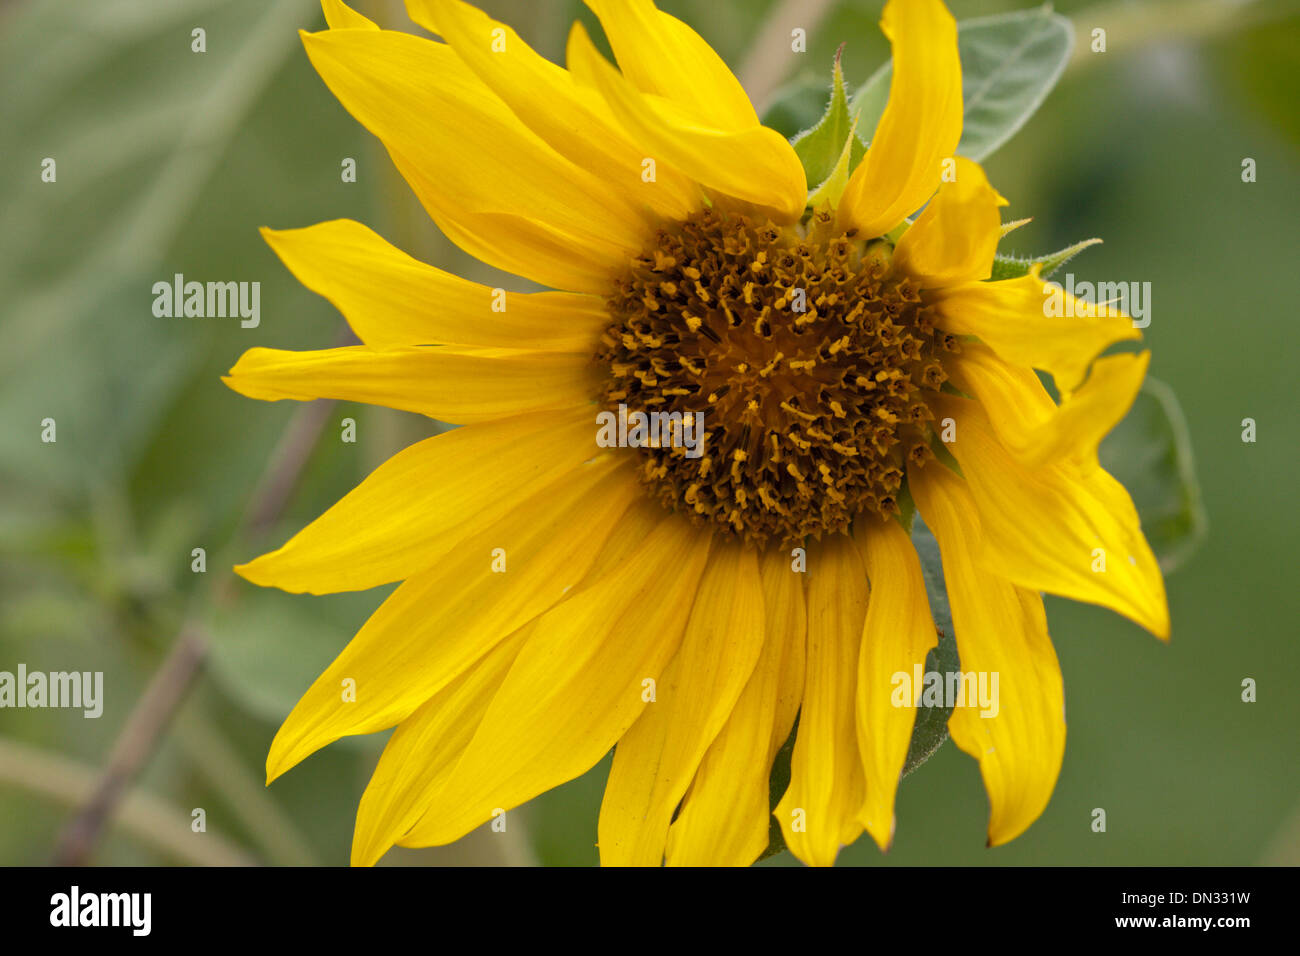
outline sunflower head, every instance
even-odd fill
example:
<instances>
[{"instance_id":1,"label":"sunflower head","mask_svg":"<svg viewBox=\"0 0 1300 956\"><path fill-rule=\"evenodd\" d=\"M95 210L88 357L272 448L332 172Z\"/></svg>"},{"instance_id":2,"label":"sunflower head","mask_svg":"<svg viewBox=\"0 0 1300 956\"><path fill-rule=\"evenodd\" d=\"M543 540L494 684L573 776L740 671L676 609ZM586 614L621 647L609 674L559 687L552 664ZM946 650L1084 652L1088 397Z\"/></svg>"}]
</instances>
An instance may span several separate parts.
<instances>
[{"instance_id":1,"label":"sunflower head","mask_svg":"<svg viewBox=\"0 0 1300 956\"><path fill-rule=\"evenodd\" d=\"M580 25L571 32L564 67L540 57L514 31L459 0L407 0L409 14L441 41L384 30L336 0L323 0L329 30L303 35L310 59L339 100L376 135L442 232L474 257L551 290L508 294L416 261L355 222L265 233L291 271L344 312L362 345L305 353L251 349L226 381L251 397L368 400L465 426L405 448L284 546L237 569L254 583L319 594L402 582L288 716L267 758L270 779L340 736L395 728L359 808L353 862L372 864L392 845L441 845L591 768L615 748L597 832L603 862L749 864L768 846L770 770L797 723L788 783L774 812L787 845L804 863L825 864L864 831L887 849L921 688L899 695L897 676L922 669L939 636L911 524L919 512L937 542L962 672L999 676L997 713L959 700L947 723L955 743L978 761L990 799L989 843L1014 839L1044 810L1061 764L1065 735L1063 691L1040 592L1107 605L1164 638L1169 626L1161 577L1127 492L1097 464L1097 442L1125 413L1145 374L1147 354L1100 354L1139 333L1119 310L1053 298L1037 271L990 282L1005 202L976 163L954 155L962 135L962 75L955 22L939 0L889 0L881 24L894 49L889 98L864 152L845 146L833 189L809 182L794 147L760 121L741 84L700 35L647 0L591 0L618 63L604 59ZM600 415L627 409L704 422L698 447L659 441L607 448L596 440ZM340 681L353 681L355 699L339 701Z\"/></svg>"},{"instance_id":2,"label":"sunflower head","mask_svg":"<svg viewBox=\"0 0 1300 956\"><path fill-rule=\"evenodd\" d=\"M615 321L602 337L598 360L609 371L603 395L607 403L687 415L706 409L706 453L692 458L681 444L644 450L641 478L662 504L754 545L789 545L830 533L845 533L857 515L894 516L908 461L919 465L928 460L931 412L923 396L946 382L942 356L959 351L957 338L938 330L914 280L891 269L892 246L884 240L865 241L835 228L833 214L823 209L796 227L709 208L694 218L659 230L653 246L635 261L608 304Z\"/></svg>"}]
</instances>

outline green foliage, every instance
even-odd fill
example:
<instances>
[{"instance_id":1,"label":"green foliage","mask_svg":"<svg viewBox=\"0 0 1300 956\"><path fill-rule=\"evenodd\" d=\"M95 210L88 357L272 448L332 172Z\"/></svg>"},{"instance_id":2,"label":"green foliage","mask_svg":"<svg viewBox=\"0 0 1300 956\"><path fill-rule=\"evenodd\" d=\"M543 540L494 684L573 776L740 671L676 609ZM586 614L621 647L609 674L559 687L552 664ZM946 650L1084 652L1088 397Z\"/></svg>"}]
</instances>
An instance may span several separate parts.
<instances>
[{"instance_id":1,"label":"green foliage","mask_svg":"<svg viewBox=\"0 0 1300 956\"><path fill-rule=\"evenodd\" d=\"M331 99L304 59L297 28L316 28L321 13L317 0L195 0L167 5L139 0L70 0L64 3L17 3L0 18L0 113L7 148L0 151L0 198L6 242L0 262L0 422L0 669L25 659L32 667L103 670L108 695L102 720L65 723L63 714L38 713L39 743L97 768L192 602L202 603L227 571L230 534L270 457L290 407L254 406L223 387L217 377L250 345L328 345L339 323L337 313L302 290L257 237L258 225L302 225L337 214L364 215L369 188L338 188L338 156L365 156L361 131ZM188 279L261 281L261 327L242 330L237 319L157 317L152 286L179 272ZM257 782L269 737L255 700L277 676L249 665L252 681L199 681L194 698L241 738L239 753ZM264 642L248 658L298 657L308 667L320 662L309 649L349 638L349 620L289 622L278 629L246 632ZM196 785L185 752L175 744L152 766L149 786L183 806L233 805L225 783ZM0 826L0 860L42 862L70 807L29 803L3 789L0 818L24 820L45 843L14 857L6 828ZM313 481L315 495L296 503L310 517L347 489L360 467L355 463ZM131 844L108 841L106 861L171 863ZM354 795L332 791L318 796L347 827ZM191 571L191 548L207 551L207 572ZM42 420L54 419L56 442L41 442ZM206 30L206 53L192 49L197 27ZM223 660L208 673L227 675Z\"/></svg>"},{"instance_id":2,"label":"green foliage","mask_svg":"<svg viewBox=\"0 0 1300 956\"><path fill-rule=\"evenodd\" d=\"M1071 52L1073 34L1070 22L1047 6L959 22L958 44L963 74L963 134L957 150L958 154L981 162L1017 132L1032 117L1059 79ZM855 92L850 108L864 137L869 139L887 103L893 63L885 63Z\"/></svg>"},{"instance_id":3,"label":"green foliage","mask_svg":"<svg viewBox=\"0 0 1300 956\"><path fill-rule=\"evenodd\" d=\"M952 673L961 669L956 640L937 541L918 513L912 528L912 539L920 560L932 617L938 634L938 644L926 655L925 672ZM947 723L952 707L918 706L908 754L903 769L904 776L911 773L934 754L948 737Z\"/></svg>"},{"instance_id":4,"label":"green foliage","mask_svg":"<svg viewBox=\"0 0 1300 956\"><path fill-rule=\"evenodd\" d=\"M959 49L963 68L964 126L958 153L977 160L983 159L1014 134L1036 110L1059 77L1069 54L1072 34L1069 22L1045 6L1031 10L967 21L959 25ZM841 46L835 55L829 101L820 118L790 140L804 167L809 187L809 207L837 203L850 174L866 153L866 139L871 136L887 104L893 64L886 62L849 98L845 86ZM783 88L764 120L782 128L811 112L811 105L825 95L824 89L803 79Z\"/></svg>"},{"instance_id":5,"label":"green foliage","mask_svg":"<svg viewBox=\"0 0 1300 956\"><path fill-rule=\"evenodd\" d=\"M1176 395L1166 383L1148 376L1129 413L1101 444L1098 454L1102 464L1128 489L1140 514L1143 530L1164 572L1169 573L1184 563L1202 543L1209 528L1195 471L1187 426Z\"/></svg>"}]
</instances>

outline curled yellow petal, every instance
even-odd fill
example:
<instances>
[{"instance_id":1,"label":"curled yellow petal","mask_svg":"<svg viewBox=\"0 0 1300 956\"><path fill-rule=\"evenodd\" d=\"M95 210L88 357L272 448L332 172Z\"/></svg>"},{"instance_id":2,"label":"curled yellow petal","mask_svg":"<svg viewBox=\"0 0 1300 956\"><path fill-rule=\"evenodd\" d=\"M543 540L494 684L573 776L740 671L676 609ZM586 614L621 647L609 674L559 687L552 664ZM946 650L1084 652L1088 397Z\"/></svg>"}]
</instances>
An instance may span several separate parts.
<instances>
[{"instance_id":1,"label":"curled yellow petal","mask_svg":"<svg viewBox=\"0 0 1300 956\"><path fill-rule=\"evenodd\" d=\"M906 674L910 683L916 665L924 665L928 651L937 644L937 636L930 610L919 559L907 533L898 522L889 519L864 523L854 529L871 587L858 664L856 711L857 738L865 775L866 796L859 815L863 826L883 851L891 846L894 830L894 807L896 791L907 755L916 714L916 698L899 705L896 675Z\"/></svg>"},{"instance_id":2,"label":"curled yellow petal","mask_svg":"<svg viewBox=\"0 0 1300 956\"><path fill-rule=\"evenodd\" d=\"M1137 395L1149 364L1150 352L1117 354L1096 359L1086 381L1057 406L1030 368L1007 364L982 343L968 342L947 364L950 379L958 388L976 398L985 409L1002 445L1021 465L1031 469L1059 460L1070 459L1086 472L1097 466L1097 447L1105 435L1123 419Z\"/></svg>"},{"instance_id":3,"label":"curled yellow petal","mask_svg":"<svg viewBox=\"0 0 1300 956\"><path fill-rule=\"evenodd\" d=\"M978 556L981 526L974 503L960 478L942 465L934 463L908 473L916 503L939 544L963 676L960 699L948 722L953 742L978 761L990 804L988 844L995 847L1016 838L1038 818L1050 799L1062 763L1066 732L1062 676L1048 633L1041 599L1036 592L1020 588L985 568Z\"/></svg>"},{"instance_id":4,"label":"curled yellow petal","mask_svg":"<svg viewBox=\"0 0 1300 956\"><path fill-rule=\"evenodd\" d=\"M538 54L509 26L491 18L462 0L408 0L407 6L413 20L440 34L485 84L504 101L521 121L563 156L627 196L634 204L645 204L665 219L682 220L702 207L702 193L693 182L665 162L656 163L654 178L646 177L645 150L632 140L595 90L578 82L571 73Z\"/></svg>"},{"instance_id":5,"label":"curled yellow petal","mask_svg":"<svg viewBox=\"0 0 1300 956\"><path fill-rule=\"evenodd\" d=\"M955 178L943 184L934 198L899 240L893 256L893 268L913 277L923 289L989 279L1001 231L999 207L1008 204L990 185L981 167L977 163L959 156L954 163Z\"/></svg>"},{"instance_id":6,"label":"curled yellow petal","mask_svg":"<svg viewBox=\"0 0 1300 956\"><path fill-rule=\"evenodd\" d=\"M646 149L648 159L662 159L708 188L752 204L780 223L796 222L805 208L807 193L806 177L796 152L780 134L756 123L739 129L719 129L702 125L674 101L640 91L601 56L580 24L575 24L570 36L568 57L571 66L598 89L619 119Z\"/></svg>"},{"instance_id":7,"label":"curled yellow petal","mask_svg":"<svg viewBox=\"0 0 1300 956\"><path fill-rule=\"evenodd\" d=\"M386 145L405 176L411 166L420 172L410 183L435 220L481 226L480 216L506 216L519 227L497 235L497 241L515 245L515 261L526 260L530 245L540 241L539 253L546 253L546 231L564 239L573 258L606 276L616 274L643 245L651 224L646 212L560 155L521 123L512 111L466 67L449 46L399 32L380 30L334 30L303 35L304 46L315 68L345 108ZM546 229L528 228L527 223L544 224ZM479 255L481 246L466 250Z\"/></svg>"},{"instance_id":8,"label":"curled yellow petal","mask_svg":"<svg viewBox=\"0 0 1300 956\"><path fill-rule=\"evenodd\" d=\"M1162 576L1127 493L1103 468L1095 468L1086 473L1069 461L1031 470L1018 463L999 442L984 411L973 401L946 395L935 402L937 415L954 419L956 439L947 445L960 464L981 519L984 546L983 559L988 567L1018 585L1104 606L1129 618L1163 640L1169 636L1168 610Z\"/></svg>"},{"instance_id":9,"label":"curled yellow petal","mask_svg":"<svg viewBox=\"0 0 1300 956\"><path fill-rule=\"evenodd\" d=\"M832 866L840 848L856 839L863 829L857 817L866 796L862 762L856 739L856 691L859 655L869 593L866 571L856 545L845 535L828 537L809 553L807 656L803 701L791 765L791 782L775 813L790 851L804 863L815 866Z\"/></svg>"},{"instance_id":10,"label":"curled yellow petal","mask_svg":"<svg viewBox=\"0 0 1300 956\"><path fill-rule=\"evenodd\" d=\"M722 130L739 131L758 125L758 118L744 89L722 59L688 24L657 9L652 0L586 0L587 4L598 16L623 74L641 92L655 95L676 104L700 124Z\"/></svg>"},{"instance_id":11,"label":"curled yellow petal","mask_svg":"<svg viewBox=\"0 0 1300 956\"><path fill-rule=\"evenodd\" d=\"M893 65L889 98L863 161L851 177L839 207L839 227L856 230L863 239L885 234L926 203L940 185L943 160L953 157L961 137L963 109L961 66L958 53L956 23L940 0L888 0L880 26L892 45Z\"/></svg>"},{"instance_id":12,"label":"curled yellow petal","mask_svg":"<svg viewBox=\"0 0 1300 956\"><path fill-rule=\"evenodd\" d=\"M1086 303L1043 281L1035 272L1010 280L965 283L928 292L928 300L935 310L937 326L954 335L975 335L1007 363L1040 369L1052 374L1061 393L1068 394L1085 378L1088 368L1099 353L1115 342L1140 338L1130 319L1116 308Z\"/></svg>"}]
</instances>

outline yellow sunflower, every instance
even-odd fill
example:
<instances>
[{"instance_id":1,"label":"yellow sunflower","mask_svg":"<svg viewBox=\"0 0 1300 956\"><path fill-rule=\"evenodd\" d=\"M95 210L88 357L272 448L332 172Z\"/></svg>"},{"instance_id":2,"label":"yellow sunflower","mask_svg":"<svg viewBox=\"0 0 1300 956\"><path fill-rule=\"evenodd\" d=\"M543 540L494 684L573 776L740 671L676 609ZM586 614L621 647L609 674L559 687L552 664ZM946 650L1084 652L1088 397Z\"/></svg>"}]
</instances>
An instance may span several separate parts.
<instances>
[{"instance_id":1,"label":"yellow sunflower","mask_svg":"<svg viewBox=\"0 0 1300 956\"><path fill-rule=\"evenodd\" d=\"M1037 274L989 282L1005 203L976 163L953 157L962 131L962 80L954 21L939 0L889 0L882 19L894 60L888 106L836 205L808 209L809 184L791 143L760 123L742 86L700 35L647 0L589 0L618 61L615 68L575 24L563 68L539 56L511 29L458 0L407 0L410 16L446 42L384 30L336 0L324 0L329 30L302 36L311 62L343 105L378 138L443 233L480 260L555 290L519 295L473 283L412 259L355 221L264 234L298 280L338 306L364 345L309 352L250 349L225 381L260 400L330 398L377 403L465 426L407 447L280 548L236 569L255 584L318 594L403 582L306 693L276 735L268 759L268 781L339 737L396 727L360 803L351 859L372 865L392 846L442 845L591 768L615 747L597 830L604 864L751 864L768 845L770 767L797 722L789 786L774 812L789 849L806 864L828 864L865 830L885 850L893 839L895 794L914 725L916 699L897 701L895 676L923 666L937 635L909 525L918 510L939 543L963 672L999 675L996 715L970 701L953 709L948 728L957 745L978 760L990 803L989 844L1021 835L1050 800L1066 739L1063 690L1039 592L1105 605L1166 639L1169 621L1161 576L1128 493L1097 463L1097 442L1128 410L1146 370L1148 353L1098 354L1138 333L1122 313L1077 302L1046 310L1050 289ZM1033 370L1052 376L1055 400Z\"/></svg>"}]
</instances>

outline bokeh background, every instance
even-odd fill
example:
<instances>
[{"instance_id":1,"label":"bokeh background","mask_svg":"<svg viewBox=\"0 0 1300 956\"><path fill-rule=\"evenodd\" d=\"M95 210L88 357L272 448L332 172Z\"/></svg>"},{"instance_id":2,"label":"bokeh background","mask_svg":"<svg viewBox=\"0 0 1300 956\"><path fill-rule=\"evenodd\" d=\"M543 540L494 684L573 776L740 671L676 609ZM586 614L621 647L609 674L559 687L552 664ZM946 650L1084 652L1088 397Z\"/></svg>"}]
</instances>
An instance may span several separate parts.
<instances>
[{"instance_id":1,"label":"bokeh background","mask_svg":"<svg viewBox=\"0 0 1300 956\"><path fill-rule=\"evenodd\" d=\"M104 671L106 705L100 720L58 710L0 710L0 864L43 864L59 857L103 864L346 863L355 807L386 735L339 742L264 789L263 759L278 722L385 595L292 596L233 581L227 568L285 540L393 452L441 427L417 416L343 403L258 403L238 397L218 380L246 347L328 348L345 333L335 309L297 284L256 234L258 226L293 227L338 217L358 218L418 257L478 280L523 289L455 250L428 221L379 146L337 104L310 68L295 31L324 24L314 0L8 0L0 15L0 669ZM1174 387L1186 416L1210 532L1201 547L1168 581L1174 633L1166 647L1108 611L1049 599L1049 620L1065 676L1070 736L1060 780L1046 813L1023 837L996 851L983 848L987 807L976 764L950 744L901 784L895 849L885 858L865 839L842 853L841 864L1300 864L1300 664L1296 578L1296 224L1300 217L1300 9L1286 0L1061 0L1055 7L1076 23L1078 48L1060 84L1025 128L985 163L992 181L1012 201L1007 217L1034 216L1002 248L1037 255L1095 235L1106 241L1070 265L1078 277L1152 282L1151 372ZM706 36L765 103L780 89L805 91L781 119L821 110L833 52L842 40L849 83L861 83L888 55L876 1L660 0ZM451 848L390 852L385 864L511 863L592 864L605 763L511 815L506 834L478 831ZM243 330L236 319L155 319L150 286L179 272L195 280L261 281L261 326ZM484 0L482 5L554 59L575 16L596 24L576 0ZM108 766L141 765L112 821L78 844L67 830ZM174 711L158 696L136 708L160 668L184 691ZM958 20L1025 6L1000 0L951 0ZM413 29L396 1L357 4L384 26ZM1095 25L1108 30L1108 52L1091 54L1085 39ZM809 29L808 53L789 53L791 27ZM57 159L57 183L40 182L42 158ZM40 421L57 420L57 443L40 442ZM343 158L356 158L357 183L340 181ZM340 441L342 419L356 419L356 444ZM206 549L207 573L192 572L192 548ZM1107 833L1091 831L1093 808L1107 810ZM190 51L193 28L206 30L206 54ZM1242 703L1241 681L1257 681L1258 702ZM1242 443L1244 417L1257 420L1258 441ZM1257 161L1257 182L1242 183L1243 158ZM205 810L206 833L190 830L195 808Z\"/></svg>"}]
</instances>

